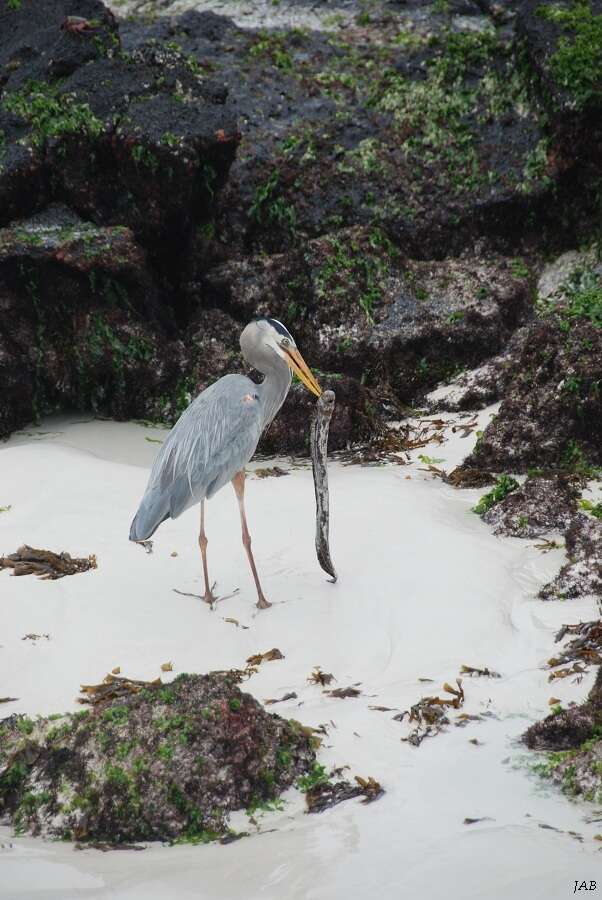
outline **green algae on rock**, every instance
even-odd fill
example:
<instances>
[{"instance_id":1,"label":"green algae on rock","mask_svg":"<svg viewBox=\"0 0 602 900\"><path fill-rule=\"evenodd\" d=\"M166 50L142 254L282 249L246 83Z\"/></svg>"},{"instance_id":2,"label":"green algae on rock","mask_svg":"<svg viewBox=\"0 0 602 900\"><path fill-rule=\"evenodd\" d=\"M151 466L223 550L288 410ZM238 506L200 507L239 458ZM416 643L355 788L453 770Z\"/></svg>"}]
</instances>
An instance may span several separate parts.
<instances>
[{"instance_id":1,"label":"green algae on rock","mask_svg":"<svg viewBox=\"0 0 602 900\"><path fill-rule=\"evenodd\" d=\"M590 596L599 600L602 595L602 522L596 518L579 513L572 520L570 526L565 533L565 538L568 561L553 580L541 588L538 596L544 600L563 600Z\"/></svg>"},{"instance_id":2,"label":"green algae on rock","mask_svg":"<svg viewBox=\"0 0 602 900\"><path fill-rule=\"evenodd\" d=\"M596 120L590 109L570 112L580 127L561 134L548 112L536 74L539 42L566 28L536 13L540 0L504 4L408 0L400 7L378 0L328 33L294 27L258 32L209 11L116 20L99 0L80 0L78 10L89 24L79 33L65 27L71 8L67 0L21 0L0 8L0 135L0 218L8 244L0 260L0 306L9 313L0 325L1 437L45 413L76 407L112 416L174 421L196 393L222 375L239 369L238 334L250 316L267 313L285 321L314 365L334 379L338 399L331 432L334 447L343 448L373 435L380 418L400 418L400 404L418 403L429 388L495 356L486 379L470 389L473 403L502 396L517 351L507 344L533 313L529 269L533 256L571 245L597 228L599 163ZM28 223L57 202L88 223L74 245L56 253ZM290 401L262 444L262 450L307 452L307 431ZM593 375L570 374L562 397L584 413L585 427L597 410ZM570 439L593 461L592 453L577 421ZM128 260L112 275L109 244ZM529 423L510 439L523 444ZM591 0L595 26L601 0ZM497 459L491 470L513 470Z\"/></svg>"},{"instance_id":3,"label":"green algae on rock","mask_svg":"<svg viewBox=\"0 0 602 900\"><path fill-rule=\"evenodd\" d=\"M228 813L273 801L316 763L311 738L293 723L269 713L250 695L242 692L228 672L203 675L182 675L168 685L150 686L136 694L90 710L33 720L23 716L12 716L0 722L0 818L22 832L59 838L117 843L144 840L205 842L228 835Z\"/></svg>"},{"instance_id":4,"label":"green algae on rock","mask_svg":"<svg viewBox=\"0 0 602 900\"><path fill-rule=\"evenodd\" d=\"M531 63L535 66L552 109L557 112L580 112L588 108L602 108L602 3L598 0L571 0L567 3L527 0L522 6L518 20L519 34L527 46Z\"/></svg>"},{"instance_id":5,"label":"green algae on rock","mask_svg":"<svg viewBox=\"0 0 602 900\"><path fill-rule=\"evenodd\" d=\"M568 528L577 511L576 500L578 496L579 479L562 473L542 473L528 478L519 488L515 481L516 488L483 512L483 519L488 525L493 526L493 534L526 538L537 538L552 531L563 531Z\"/></svg>"},{"instance_id":6,"label":"green algae on rock","mask_svg":"<svg viewBox=\"0 0 602 900\"><path fill-rule=\"evenodd\" d=\"M560 786L563 791L571 796L602 803L602 668L600 668L595 682L586 700L582 705L554 711L541 721L534 724L524 733L523 740L530 749L546 751L542 759L534 763L533 768L536 773L551 780Z\"/></svg>"},{"instance_id":7,"label":"green algae on rock","mask_svg":"<svg viewBox=\"0 0 602 900\"><path fill-rule=\"evenodd\" d=\"M590 477L602 463L602 395L599 388L602 375L602 273L598 262L574 272L558 290L537 305L537 315L527 327L524 338L506 361L508 374L503 400L498 414L487 427L467 463L491 471L525 472L531 467L555 468Z\"/></svg>"}]
</instances>

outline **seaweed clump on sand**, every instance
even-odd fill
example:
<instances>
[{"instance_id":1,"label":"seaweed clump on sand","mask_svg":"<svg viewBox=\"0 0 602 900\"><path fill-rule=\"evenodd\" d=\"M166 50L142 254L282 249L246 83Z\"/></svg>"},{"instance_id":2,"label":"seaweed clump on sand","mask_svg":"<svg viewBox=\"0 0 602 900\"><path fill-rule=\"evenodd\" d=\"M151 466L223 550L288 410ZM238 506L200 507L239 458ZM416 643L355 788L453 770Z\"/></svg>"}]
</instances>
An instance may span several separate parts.
<instances>
[{"instance_id":1,"label":"seaweed clump on sand","mask_svg":"<svg viewBox=\"0 0 602 900\"><path fill-rule=\"evenodd\" d=\"M11 716L0 723L0 818L20 832L88 842L105 841L115 844L144 840L203 842L230 837L227 822L229 813L274 800L315 764L314 741L295 724L267 712L251 695L242 692L228 672L203 675L182 675L169 685L150 685L132 694L78 712L33 720L23 716Z\"/></svg>"},{"instance_id":2,"label":"seaweed clump on sand","mask_svg":"<svg viewBox=\"0 0 602 900\"><path fill-rule=\"evenodd\" d=\"M44 580L55 580L67 576L81 573L97 567L96 556L92 554L86 558L74 558L67 552L56 553L48 550L33 548L27 545L23 545L14 553L4 557L0 556L0 569L12 569L12 574L18 576L34 574Z\"/></svg>"},{"instance_id":3,"label":"seaweed clump on sand","mask_svg":"<svg viewBox=\"0 0 602 900\"><path fill-rule=\"evenodd\" d=\"M535 763L534 771L560 785L563 791L572 796L579 796L586 800L602 802L602 666L598 671L596 680L587 698L583 704L563 709L556 707L547 717L531 726L523 736L523 740L529 749L547 751L542 760Z\"/></svg>"}]
</instances>

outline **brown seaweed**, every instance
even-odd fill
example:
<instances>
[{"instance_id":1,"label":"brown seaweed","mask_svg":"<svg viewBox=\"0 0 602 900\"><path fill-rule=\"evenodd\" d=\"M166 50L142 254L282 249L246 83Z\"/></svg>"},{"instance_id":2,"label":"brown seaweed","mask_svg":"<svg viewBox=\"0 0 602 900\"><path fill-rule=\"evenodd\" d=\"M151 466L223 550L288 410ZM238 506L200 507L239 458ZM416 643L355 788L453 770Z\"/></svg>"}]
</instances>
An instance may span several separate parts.
<instances>
[{"instance_id":1,"label":"brown seaweed","mask_svg":"<svg viewBox=\"0 0 602 900\"><path fill-rule=\"evenodd\" d=\"M332 681L336 681L335 676L331 673L327 673L323 672L320 666L316 666L310 676L308 677L307 682L311 684L318 684L322 686L328 686Z\"/></svg>"},{"instance_id":2,"label":"brown seaweed","mask_svg":"<svg viewBox=\"0 0 602 900\"><path fill-rule=\"evenodd\" d=\"M151 682L142 680L131 679L109 673L105 677L101 683L90 685L81 685L80 690L84 696L77 698L79 703L95 705L107 703L118 698L124 698L139 693L145 689L155 689L163 686L160 677Z\"/></svg>"},{"instance_id":3,"label":"brown seaweed","mask_svg":"<svg viewBox=\"0 0 602 900\"><path fill-rule=\"evenodd\" d=\"M479 668L461 664L460 675L467 675L473 677L479 677L501 678L500 674L488 668L489 667Z\"/></svg>"},{"instance_id":4,"label":"brown seaweed","mask_svg":"<svg viewBox=\"0 0 602 900\"><path fill-rule=\"evenodd\" d=\"M43 580L55 580L67 576L73 575L97 568L97 560L94 554L84 558L72 558L69 553L65 552L58 554L48 550L33 548L27 545L23 545L14 553L4 557L0 557L0 570L4 568L11 568L14 576L34 574Z\"/></svg>"},{"instance_id":5,"label":"brown seaweed","mask_svg":"<svg viewBox=\"0 0 602 900\"><path fill-rule=\"evenodd\" d=\"M246 661L248 666L255 667L266 661L280 660L285 658L281 651L277 648L273 648L265 652L251 655Z\"/></svg>"},{"instance_id":6,"label":"brown seaweed","mask_svg":"<svg viewBox=\"0 0 602 900\"><path fill-rule=\"evenodd\" d=\"M373 802L384 794L384 790L378 782L370 776L366 779L356 775L355 785L347 781L331 782L320 782L306 792L306 801L309 813L319 813L340 803L358 796L363 796L363 803Z\"/></svg>"},{"instance_id":7,"label":"brown seaweed","mask_svg":"<svg viewBox=\"0 0 602 900\"><path fill-rule=\"evenodd\" d=\"M294 699L298 699L298 695L294 692L289 692L278 698L268 698L263 701L267 705L273 705L277 703L283 702Z\"/></svg>"},{"instance_id":8,"label":"brown seaweed","mask_svg":"<svg viewBox=\"0 0 602 900\"><path fill-rule=\"evenodd\" d=\"M456 688L446 682L443 686L443 690L452 696L448 697L429 696L425 697L409 708L392 718L397 721L403 721L407 715L409 723L416 723L415 726L403 740L419 747L425 738L439 734L449 722L445 709L458 709L463 705L465 697L461 678L456 678Z\"/></svg>"},{"instance_id":9,"label":"brown seaweed","mask_svg":"<svg viewBox=\"0 0 602 900\"><path fill-rule=\"evenodd\" d=\"M548 660L548 665L552 670L548 677L549 682L573 676L576 683L580 682L590 666L602 665L602 619L570 625L563 625L554 638L557 643L565 639L566 635L574 635L573 639L569 641L561 652Z\"/></svg>"},{"instance_id":10,"label":"brown seaweed","mask_svg":"<svg viewBox=\"0 0 602 900\"><path fill-rule=\"evenodd\" d=\"M354 687L349 687L345 688L338 688L330 690L325 691L324 693L331 697L344 699L347 698L355 698L361 695L361 691Z\"/></svg>"}]
</instances>

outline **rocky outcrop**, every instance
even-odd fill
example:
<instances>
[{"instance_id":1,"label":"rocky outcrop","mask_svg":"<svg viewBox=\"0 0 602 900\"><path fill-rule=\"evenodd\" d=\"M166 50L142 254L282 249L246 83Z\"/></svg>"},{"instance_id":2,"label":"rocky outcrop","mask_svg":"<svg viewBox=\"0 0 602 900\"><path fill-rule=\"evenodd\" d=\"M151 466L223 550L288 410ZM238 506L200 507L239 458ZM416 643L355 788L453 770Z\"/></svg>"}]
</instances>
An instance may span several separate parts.
<instances>
[{"instance_id":1,"label":"rocky outcrop","mask_svg":"<svg viewBox=\"0 0 602 900\"><path fill-rule=\"evenodd\" d=\"M552 146L535 97L528 94L528 79L517 70L511 31L491 32L477 4L463 4L464 22L455 23L454 10L442 17L436 4L408 3L401 12L384 4L375 4L359 26L346 28L334 39L320 32L279 31L262 35L236 28L229 28L226 58L220 37L207 43L202 14L188 13L184 30L162 21L160 35L169 33L193 54L199 47L217 71L227 71L247 123L240 153L220 203L219 229L228 244L242 253L254 247L273 252L340 227L378 222L408 255L426 258L456 253L487 235L498 248L515 248L534 236L530 221L551 233L558 232L558 217L553 224L546 196L560 192L567 215L578 186L576 174L559 162L559 151ZM259 113L254 98L260 84L263 106Z\"/></svg>"},{"instance_id":2,"label":"rocky outcrop","mask_svg":"<svg viewBox=\"0 0 602 900\"><path fill-rule=\"evenodd\" d=\"M481 409L501 399L515 372L516 359L529 336L529 326L525 325L515 330L506 344L502 353L488 360L476 368L464 370L454 377L445 382L427 396L427 402L434 411L446 411L455 412Z\"/></svg>"},{"instance_id":3,"label":"rocky outcrop","mask_svg":"<svg viewBox=\"0 0 602 900\"><path fill-rule=\"evenodd\" d=\"M351 228L306 242L302 249L281 254L237 259L212 268L205 277L207 295L213 303L240 318L269 313L289 323L308 358L323 371L345 374L406 403L461 367L471 366L498 351L530 310L530 281L504 260L473 258L467 260L419 261L403 258L380 228Z\"/></svg>"},{"instance_id":4,"label":"rocky outcrop","mask_svg":"<svg viewBox=\"0 0 602 900\"><path fill-rule=\"evenodd\" d=\"M543 3L538 0L524 0L520 6L517 18L517 40L531 71L537 82L537 87L556 127L573 130L573 134L585 138L584 128L587 119L590 130L589 139L597 137L590 132L592 125L602 126L602 64L600 60L599 49L602 38L602 0L588 0L586 4L577 3L567 4Z\"/></svg>"},{"instance_id":5,"label":"rocky outcrop","mask_svg":"<svg viewBox=\"0 0 602 900\"><path fill-rule=\"evenodd\" d=\"M40 412L63 408L87 409L117 418L137 418L174 422L194 396L223 374L244 366L237 342L245 314L236 319L216 308L199 309L183 336L165 300L165 293L148 263L148 253L136 240L131 229L121 226L101 227L82 220L65 207L53 204L42 213L0 230L0 375L4 389L0 398L0 438L35 418ZM369 394L357 381L341 376L321 379L337 389L337 409L331 425L331 449L342 449L354 440L368 440L377 423ZM264 451L306 451L310 400L304 391L296 389L261 444Z\"/></svg>"},{"instance_id":6,"label":"rocky outcrop","mask_svg":"<svg viewBox=\"0 0 602 900\"><path fill-rule=\"evenodd\" d=\"M329 428L328 447L330 451L343 450L357 443L368 443L382 428L369 392L355 379L340 375L319 375L319 381L323 390L333 390L337 398ZM261 438L259 449L262 453L275 454L283 451L309 455L310 434L308 425L315 408L315 399L299 384L294 384L279 414Z\"/></svg>"},{"instance_id":7,"label":"rocky outcrop","mask_svg":"<svg viewBox=\"0 0 602 900\"><path fill-rule=\"evenodd\" d=\"M182 259L196 231L211 219L215 196L226 177L238 142L236 120L223 85L216 85L174 49L151 47L136 53L123 53L115 17L97 0L85 0L74 9L66 0L46 0L37 4L5 3L0 10L0 222L0 367L4 389L0 404L0 436L45 412L66 406L96 410L116 417L168 415L179 411L196 374L178 327L190 313L185 295L180 299L177 289ZM205 376L211 371L211 360L206 360Z\"/></svg>"},{"instance_id":8,"label":"rocky outcrop","mask_svg":"<svg viewBox=\"0 0 602 900\"><path fill-rule=\"evenodd\" d=\"M549 750L564 750L577 748L585 741L592 737L593 729L602 722L602 669L600 669L594 685L587 699L582 705L551 713L540 722L534 724L526 731L523 740L530 749Z\"/></svg>"},{"instance_id":9,"label":"rocky outcrop","mask_svg":"<svg viewBox=\"0 0 602 900\"><path fill-rule=\"evenodd\" d=\"M602 404L599 387L602 376L602 270L595 247L587 253L565 253L546 268L539 279L535 312L532 321L515 333L501 356L489 362L483 380L473 373L458 381L451 393L451 400L457 409L479 397L479 386L482 382L485 399L502 397L501 407L467 461L469 465L495 471L525 471L529 468L560 468L588 476L602 461Z\"/></svg>"},{"instance_id":10,"label":"rocky outcrop","mask_svg":"<svg viewBox=\"0 0 602 900\"><path fill-rule=\"evenodd\" d=\"M172 253L180 251L192 228L210 220L215 196L226 177L238 142L237 125L224 86L213 83L182 55L165 47L149 47L133 53L123 53L114 17L96 0L83 3L76 18L68 0L43 0L31 22L29 4L4 4L0 13L0 86L2 90L0 109L1 156L0 161L0 225L53 201L60 201L97 224L127 226L148 246L167 241Z\"/></svg>"},{"instance_id":11,"label":"rocky outcrop","mask_svg":"<svg viewBox=\"0 0 602 900\"><path fill-rule=\"evenodd\" d=\"M20 0L2 3L0 10L0 32L2 39L0 46L0 86L13 90L23 87L29 79L44 82L67 77L90 61L96 60L110 50L120 50L119 32L115 17L101 0L77 0L77 15L72 5L62 0L46 0L42 3L27 3Z\"/></svg>"},{"instance_id":12,"label":"rocky outcrop","mask_svg":"<svg viewBox=\"0 0 602 900\"><path fill-rule=\"evenodd\" d=\"M101 227L83 221L63 207L55 206L32 218L0 231L0 371L4 388L0 402L0 437L27 422L44 410L72 407L106 411L117 416L142 415L161 390L171 390L182 373L182 364L175 353L167 354L163 342L170 329L157 284L149 272L146 253L136 241L131 230L123 226Z\"/></svg>"},{"instance_id":13,"label":"rocky outcrop","mask_svg":"<svg viewBox=\"0 0 602 900\"><path fill-rule=\"evenodd\" d=\"M0 365L8 390L0 400L0 433L4 435L28 419L68 404L109 414L173 420L191 396L225 372L241 370L237 336L252 315L271 313L287 323L308 360L339 393L331 447L345 447L373 433L379 417L399 418L405 405L418 403L435 384L460 376L447 408L472 407L504 397L499 417L488 429L470 466L493 471L562 464L565 455L596 461L598 401L595 394L599 329L595 319L570 318L579 342L592 347L591 360L566 343L556 315L533 318L532 291L539 256L591 232L597 214L591 185L600 175L595 136L587 153L582 138L596 114L596 92L578 105L558 99L563 116L550 114L549 74L557 73L556 55L565 45L584 50L580 26L537 13L532 3L436 2L373 3L368 11L351 0L342 19L323 30L245 28L211 11L117 21L100 0L82 0L75 14L67 0L3 4L0 14L0 220L6 252L0 260L0 297L8 318L0 322ZM114 273L108 259L63 236L61 247L17 239L44 210L58 204L85 230L97 229L122 261ZM273 451L305 450L307 432L291 402L262 444ZM289 0L277 11L281 19L306 12L306 5ZM585 76L580 70L563 90L579 90ZM107 301L107 279L112 280L121 299ZM548 348L545 365L534 357L542 343ZM458 374L481 366L475 378ZM558 124L567 111L571 127Z\"/></svg>"},{"instance_id":14,"label":"rocky outcrop","mask_svg":"<svg viewBox=\"0 0 602 900\"><path fill-rule=\"evenodd\" d=\"M554 531L564 532L568 528L577 512L576 502L579 492L575 479L571 479L564 475L542 475L529 478L518 489L514 490L484 513L483 520L493 528L493 533L497 535L527 538L535 538Z\"/></svg>"},{"instance_id":15,"label":"rocky outcrop","mask_svg":"<svg viewBox=\"0 0 602 900\"><path fill-rule=\"evenodd\" d=\"M0 817L24 832L83 841L107 841L113 844L139 840L204 841L227 837L229 813L274 800L302 774L310 772L316 759L311 740L299 724L267 713L255 699L238 688L235 677L227 672L204 675L182 675L169 685L151 684L134 694L82 712L33 720L17 715L0 722Z\"/></svg>"},{"instance_id":16,"label":"rocky outcrop","mask_svg":"<svg viewBox=\"0 0 602 900\"><path fill-rule=\"evenodd\" d=\"M43 3L3 3L0 12L0 226L44 206L51 199L50 172L45 160L41 131L49 130L48 137L57 138L56 131L72 130L77 127L83 133L92 120L81 105L71 105L70 115L57 101L58 91L53 92L48 88L48 99L38 98L29 105L37 121L36 140L30 140L31 130L25 118L6 107L6 93L27 91L27 84L48 85L71 75L80 67L97 60L103 53L103 47L114 49L120 46L116 21L100 0L84 0L79 6L81 20L94 23L88 31L70 32L66 27L73 6L63 0L47 0Z\"/></svg>"},{"instance_id":17,"label":"rocky outcrop","mask_svg":"<svg viewBox=\"0 0 602 900\"><path fill-rule=\"evenodd\" d=\"M532 750L552 751L532 766L537 773L559 785L568 795L600 803L602 796L602 740L599 733L602 728L602 668L600 668L595 682L587 698L583 704L555 710L541 721L531 726L523 736L524 743Z\"/></svg>"},{"instance_id":18,"label":"rocky outcrop","mask_svg":"<svg viewBox=\"0 0 602 900\"><path fill-rule=\"evenodd\" d=\"M227 175L238 142L237 119L223 82L214 82L202 66L168 46L155 44L131 52L124 50L115 18L99 0L83 0L73 16L73 5L63 0L42 0L33 13L30 3L4 3L0 11L0 225L40 208L53 200L60 200L97 224L127 225L148 243L163 246L162 256L180 255L194 229L211 219L215 197Z\"/></svg>"},{"instance_id":19,"label":"rocky outcrop","mask_svg":"<svg viewBox=\"0 0 602 900\"><path fill-rule=\"evenodd\" d=\"M565 535L568 563L563 566L556 578L542 588L539 593L540 598L545 600L583 598L595 598L600 602L602 595L602 520L579 513L572 521Z\"/></svg>"},{"instance_id":20,"label":"rocky outcrop","mask_svg":"<svg viewBox=\"0 0 602 900\"><path fill-rule=\"evenodd\" d=\"M527 340L514 362L513 375L508 384L498 413L486 429L468 463L486 470L524 472L530 467L559 467L586 474L590 466L602 464L602 400L598 385L602 376L602 330L592 322L577 318L570 326L570 340L561 319L554 317L539 319L530 327Z\"/></svg>"}]
</instances>

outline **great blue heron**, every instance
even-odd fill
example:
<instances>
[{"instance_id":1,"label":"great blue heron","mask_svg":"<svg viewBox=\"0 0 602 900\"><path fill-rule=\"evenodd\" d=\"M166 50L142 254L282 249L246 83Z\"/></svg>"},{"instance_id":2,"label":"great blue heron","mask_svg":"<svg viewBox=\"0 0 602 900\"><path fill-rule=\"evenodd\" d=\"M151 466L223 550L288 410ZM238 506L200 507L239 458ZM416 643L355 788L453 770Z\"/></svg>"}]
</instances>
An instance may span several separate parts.
<instances>
[{"instance_id":1,"label":"great blue heron","mask_svg":"<svg viewBox=\"0 0 602 900\"><path fill-rule=\"evenodd\" d=\"M321 389L301 355L290 333L278 320L260 317L247 324L240 337L240 344L245 361L266 376L260 385L243 375L226 375L204 390L186 409L168 435L154 463L146 490L130 529L130 541L147 540L164 520L176 517L200 501L200 526L199 543L202 560L205 589L204 600L213 606L215 599L209 580L207 561L207 539L204 527L204 503L229 481L233 484L239 504L243 543L247 553L258 594L257 607L264 608L270 606L263 593L253 557L244 506L245 466L253 456L261 435L280 409L289 391L293 371L311 392L320 397Z\"/></svg>"}]
</instances>

